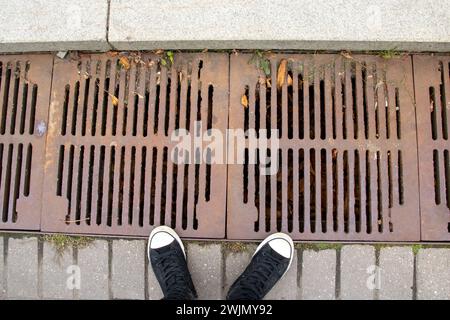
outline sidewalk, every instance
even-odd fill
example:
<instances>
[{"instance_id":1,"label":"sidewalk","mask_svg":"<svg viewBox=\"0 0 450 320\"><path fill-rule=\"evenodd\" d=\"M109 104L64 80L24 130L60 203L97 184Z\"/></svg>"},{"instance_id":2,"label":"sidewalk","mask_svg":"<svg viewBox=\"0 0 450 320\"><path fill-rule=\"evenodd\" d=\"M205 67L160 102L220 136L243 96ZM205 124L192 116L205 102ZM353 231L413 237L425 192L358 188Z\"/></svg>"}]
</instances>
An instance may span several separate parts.
<instances>
[{"instance_id":1,"label":"sidewalk","mask_svg":"<svg viewBox=\"0 0 450 320\"><path fill-rule=\"evenodd\" d=\"M58 238L30 236L4 235L0 241L0 267L0 299L161 299L161 292L146 259L146 240L100 239L82 239L83 246L68 249L58 253L65 236ZM268 299L450 299L450 247L363 245L321 244L297 244L294 262L285 277L268 295ZM256 247L255 243L221 242L222 243L186 241L188 262L200 299L223 299L229 287L238 275L243 271ZM79 274L79 290L77 284Z\"/></svg>"},{"instance_id":2,"label":"sidewalk","mask_svg":"<svg viewBox=\"0 0 450 320\"><path fill-rule=\"evenodd\" d=\"M100 0L96 1L82 0L77 1L63 0L57 1L31 0L0 0L0 52L84 50L106 51L111 49L120 50L185 49L254 49L353 50L450 51L450 2L445 0L382 0L374 2L367 0L328 0L310 1L304 0L290 1L286 0L230 1L224 5L212 0L178 0L172 1L150 0Z\"/></svg>"}]
</instances>

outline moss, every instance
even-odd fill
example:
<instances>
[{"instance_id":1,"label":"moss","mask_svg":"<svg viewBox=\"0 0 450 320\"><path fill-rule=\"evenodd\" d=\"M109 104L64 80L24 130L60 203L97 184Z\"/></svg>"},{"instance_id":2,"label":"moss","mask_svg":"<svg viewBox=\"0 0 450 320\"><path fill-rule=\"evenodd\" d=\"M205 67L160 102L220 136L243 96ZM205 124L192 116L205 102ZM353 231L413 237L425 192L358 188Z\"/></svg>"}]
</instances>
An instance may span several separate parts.
<instances>
[{"instance_id":1,"label":"moss","mask_svg":"<svg viewBox=\"0 0 450 320\"><path fill-rule=\"evenodd\" d=\"M232 241L234 242L224 242L224 249L230 252L236 253L246 251L248 248L248 244L246 243L240 242L236 242Z\"/></svg>"},{"instance_id":2,"label":"moss","mask_svg":"<svg viewBox=\"0 0 450 320\"><path fill-rule=\"evenodd\" d=\"M320 243L296 243L295 246L296 249L309 250L317 251L326 250L338 250L342 248L343 244L341 243L340 243L318 242Z\"/></svg>"},{"instance_id":3,"label":"moss","mask_svg":"<svg viewBox=\"0 0 450 320\"><path fill-rule=\"evenodd\" d=\"M394 48L392 49L380 51L378 55L386 60L391 59L400 55L400 54L401 53Z\"/></svg>"},{"instance_id":4,"label":"moss","mask_svg":"<svg viewBox=\"0 0 450 320\"><path fill-rule=\"evenodd\" d=\"M419 244L415 244L411 246L411 248L413 252L414 255L417 255L419 250L423 248L423 245Z\"/></svg>"},{"instance_id":5,"label":"moss","mask_svg":"<svg viewBox=\"0 0 450 320\"><path fill-rule=\"evenodd\" d=\"M41 238L43 241L51 243L54 247L58 254L63 254L65 250L71 247L80 249L88 247L92 243L94 239L89 237L81 236L71 236L63 234L54 234L50 235L43 235Z\"/></svg>"}]
</instances>

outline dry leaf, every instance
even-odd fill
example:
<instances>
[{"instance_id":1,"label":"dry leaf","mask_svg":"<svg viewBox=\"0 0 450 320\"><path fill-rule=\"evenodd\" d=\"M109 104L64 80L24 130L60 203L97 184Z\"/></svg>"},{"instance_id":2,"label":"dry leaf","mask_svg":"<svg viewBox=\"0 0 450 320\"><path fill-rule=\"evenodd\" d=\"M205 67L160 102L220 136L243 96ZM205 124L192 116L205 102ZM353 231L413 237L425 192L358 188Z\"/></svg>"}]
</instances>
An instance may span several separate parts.
<instances>
[{"instance_id":1,"label":"dry leaf","mask_svg":"<svg viewBox=\"0 0 450 320\"><path fill-rule=\"evenodd\" d=\"M183 74L181 70L178 75L179 77L179 82L181 83L183 79Z\"/></svg>"},{"instance_id":2,"label":"dry leaf","mask_svg":"<svg viewBox=\"0 0 450 320\"><path fill-rule=\"evenodd\" d=\"M124 69L128 70L130 67L130 63L127 57L123 56L121 58L120 56L119 62Z\"/></svg>"},{"instance_id":3,"label":"dry leaf","mask_svg":"<svg viewBox=\"0 0 450 320\"><path fill-rule=\"evenodd\" d=\"M119 99L113 95L111 95L112 101L113 106L117 106L119 103Z\"/></svg>"},{"instance_id":4,"label":"dry leaf","mask_svg":"<svg viewBox=\"0 0 450 320\"><path fill-rule=\"evenodd\" d=\"M271 78L267 78L266 80L266 84L267 88L271 88Z\"/></svg>"},{"instance_id":5,"label":"dry leaf","mask_svg":"<svg viewBox=\"0 0 450 320\"><path fill-rule=\"evenodd\" d=\"M248 106L248 99L246 95L244 93L241 98L241 103L246 109Z\"/></svg>"},{"instance_id":6,"label":"dry leaf","mask_svg":"<svg viewBox=\"0 0 450 320\"><path fill-rule=\"evenodd\" d=\"M348 59L353 59L353 58L350 53L346 51L342 51L341 54L342 56Z\"/></svg>"},{"instance_id":7,"label":"dry leaf","mask_svg":"<svg viewBox=\"0 0 450 320\"><path fill-rule=\"evenodd\" d=\"M114 57L118 55L120 53L117 51L108 51L107 53L110 57Z\"/></svg>"},{"instance_id":8,"label":"dry leaf","mask_svg":"<svg viewBox=\"0 0 450 320\"><path fill-rule=\"evenodd\" d=\"M287 82L288 86L292 86L293 84L293 80L291 76L289 75L288 74L288 78Z\"/></svg>"},{"instance_id":9,"label":"dry leaf","mask_svg":"<svg viewBox=\"0 0 450 320\"><path fill-rule=\"evenodd\" d=\"M277 75L277 87L280 88L282 87L285 81L286 73L287 60L283 59L282 59L279 65Z\"/></svg>"},{"instance_id":10,"label":"dry leaf","mask_svg":"<svg viewBox=\"0 0 450 320\"><path fill-rule=\"evenodd\" d=\"M265 85L266 83L266 79L265 78L260 76L258 79L258 83L261 85Z\"/></svg>"},{"instance_id":11,"label":"dry leaf","mask_svg":"<svg viewBox=\"0 0 450 320\"><path fill-rule=\"evenodd\" d=\"M155 51L155 54L159 55L165 52L164 51L163 49L159 49Z\"/></svg>"}]
</instances>

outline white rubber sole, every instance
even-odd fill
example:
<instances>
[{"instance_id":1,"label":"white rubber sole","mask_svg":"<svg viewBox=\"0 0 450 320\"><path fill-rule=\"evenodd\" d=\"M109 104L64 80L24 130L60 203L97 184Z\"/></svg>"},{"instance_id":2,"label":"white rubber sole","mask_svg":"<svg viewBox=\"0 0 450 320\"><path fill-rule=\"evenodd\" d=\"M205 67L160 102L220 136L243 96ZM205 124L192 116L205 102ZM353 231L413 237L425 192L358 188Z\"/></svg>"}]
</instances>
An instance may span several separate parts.
<instances>
[{"instance_id":1,"label":"white rubber sole","mask_svg":"<svg viewBox=\"0 0 450 320\"><path fill-rule=\"evenodd\" d=\"M290 260L288 266L288 267L280 279L286 274L290 267L293 260L294 243L293 242L292 238L288 235L284 233L279 232L268 236L259 244L252 257L266 244L272 240L280 238L286 240L290 245L290 251L291 249Z\"/></svg>"},{"instance_id":2,"label":"white rubber sole","mask_svg":"<svg viewBox=\"0 0 450 320\"><path fill-rule=\"evenodd\" d=\"M178 242L181 248L186 260L186 255L184 246L180 238L176 232L171 228L167 226L159 226L152 230L152 231L149 236L147 247L147 253L149 261L150 259L150 244L152 239L155 234L162 232L168 233L170 235Z\"/></svg>"}]
</instances>

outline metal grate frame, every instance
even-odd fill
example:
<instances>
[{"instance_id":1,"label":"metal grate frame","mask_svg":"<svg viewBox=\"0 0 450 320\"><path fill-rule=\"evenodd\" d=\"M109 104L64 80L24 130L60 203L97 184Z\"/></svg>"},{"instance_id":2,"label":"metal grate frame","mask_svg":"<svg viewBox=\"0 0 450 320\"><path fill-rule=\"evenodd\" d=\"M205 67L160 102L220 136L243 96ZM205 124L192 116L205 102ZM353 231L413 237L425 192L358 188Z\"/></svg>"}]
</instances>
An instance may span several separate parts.
<instances>
[{"instance_id":1,"label":"metal grate frame","mask_svg":"<svg viewBox=\"0 0 450 320\"><path fill-rule=\"evenodd\" d=\"M372 56L355 56L348 58L338 55L312 55L274 54L269 57L271 76L267 77L250 63L251 55L231 56L230 128L278 128L280 133L279 168L277 174L269 176L260 175L260 164L251 164L249 150L245 155L246 162L242 165L230 165L228 179L228 216L227 234L229 239L262 239L270 233L281 231L289 233L295 240L346 240L407 241L420 240L416 141L411 57L404 57L388 60ZM278 71L283 62L287 70L281 74L282 86L277 88ZM242 102L248 101L248 108Z\"/></svg>"},{"instance_id":2,"label":"metal grate frame","mask_svg":"<svg viewBox=\"0 0 450 320\"><path fill-rule=\"evenodd\" d=\"M53 56L43 54L41 55L0 55L0 229L40 230L40 224L42 196L42 188L45 160L45 142L51 83Z\"/></svg>"},{"instance_id":3,"label":"metal grate frame","mask_svg":"<svg viewBox=\"0 0 450 320\"><path fill-rule=\"evenodd\" d=\"M159 56L147 54L127 58L126 63L120 62L120 56L100 55L81 55L79 60L70 62L59 60L55 61L47 149L45 189L43 212L42 231L124 235L147 235L155 225L166 224L175 228L179 234L186 237L223 238L225 234L226 176L226 165L192 164L173 164L169 158L176 144L169 139L174 129L185 128L193 132L194 121L200 120L203 128L214 128L226 131L228 113L228 55L214 54L175 54L173 66L167 61L162 64Z\"/></svg>"},{"instance_id":4,"label":"metal grate frame","mask_svg":"<svg viewBox=\"0 0 450 320\"><path fill-rule=\"evenodd\" d=\"M417 123L420 184L421 214L421 222L422 240L435 241L450 240L450 147L449 134L450 112L450 56L425 56L413 55L415 86Z\"/></svg>"}]
</instances>

